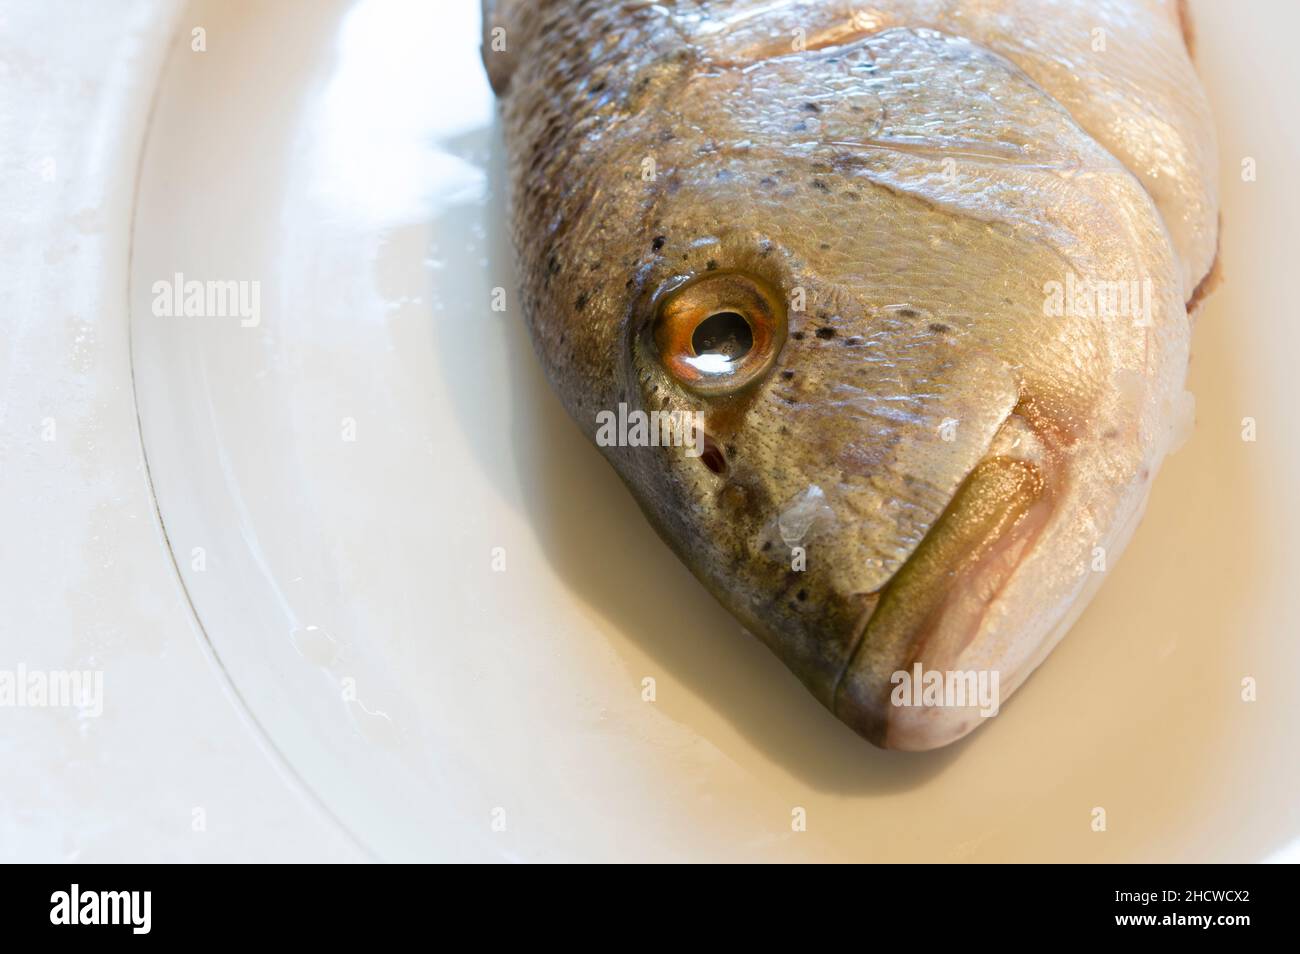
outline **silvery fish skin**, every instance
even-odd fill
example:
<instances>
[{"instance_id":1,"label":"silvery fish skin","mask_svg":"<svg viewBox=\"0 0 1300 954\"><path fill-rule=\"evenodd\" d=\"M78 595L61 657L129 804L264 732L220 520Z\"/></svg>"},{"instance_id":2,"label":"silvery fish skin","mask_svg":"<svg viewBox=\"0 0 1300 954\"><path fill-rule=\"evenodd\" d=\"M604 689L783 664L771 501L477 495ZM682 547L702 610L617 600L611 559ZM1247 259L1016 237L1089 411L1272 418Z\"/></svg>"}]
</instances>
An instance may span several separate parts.
<instances>
[{"instance_id":1,"label":"silvery fish skin","mask_svg":"<svg viewBox=\"0 0 1300 954\"><path fill-rule=\"evenodd\" d=\"M704 424L700 445L601 447L658 531L698 578L843 721L878 746L916 750L945 745L980 725L1049 653L1087 602L1133 532L1160 462L1189 425L1188 366L1191 316L1211 285L1217 247L1216 147L1211 117L1192 64L1183 5L1155 0L881 0L868 4L758 0L486 0L483 57L503 110L525 317L547 374L574 420L598 443L609 413L662 412ZM919 674L941 691L914 697L907 680ZM996 698L973 698L979 678Z\"/></svg>"}]
</instances>

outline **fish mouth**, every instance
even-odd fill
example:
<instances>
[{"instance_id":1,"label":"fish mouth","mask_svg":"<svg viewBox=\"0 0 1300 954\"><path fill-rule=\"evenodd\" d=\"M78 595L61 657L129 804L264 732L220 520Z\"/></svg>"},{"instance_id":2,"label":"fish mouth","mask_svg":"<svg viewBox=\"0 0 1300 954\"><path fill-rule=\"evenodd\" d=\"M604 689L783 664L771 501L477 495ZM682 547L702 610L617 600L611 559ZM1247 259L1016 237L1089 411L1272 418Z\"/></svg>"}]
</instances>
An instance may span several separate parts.
<instances>
[{"instance_id":1,"label":"fish mouth","mask_svg":"<svg viewBox=\"0 0 1300 954\"><path fill-rule=\"evenodd\" d=\"M988 612L1028 554L1054 510L1055 471L1046 455L1027 459L995 453L986 456L970 472L920 544L883 588L862 620L847 661L832 691L832 711L871 742L885 748L921 750L939 747L971 731L980 720L997 712L997 691L1017 674L1002 672L1001 664L1013 635L992 624ZM919 678L926 681L924 693L914 684ZM982 687L973 699L966 690ZM948 691L954 682L959 692Z\"/></svg>"}]
</instances>

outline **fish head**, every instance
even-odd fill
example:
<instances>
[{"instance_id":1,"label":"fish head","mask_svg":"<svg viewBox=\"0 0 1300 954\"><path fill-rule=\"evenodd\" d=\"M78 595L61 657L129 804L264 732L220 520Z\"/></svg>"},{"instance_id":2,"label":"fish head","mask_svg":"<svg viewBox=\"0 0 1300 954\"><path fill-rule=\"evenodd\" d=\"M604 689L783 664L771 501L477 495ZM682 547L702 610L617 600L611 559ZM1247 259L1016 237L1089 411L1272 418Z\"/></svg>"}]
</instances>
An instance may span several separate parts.
<instances>
[{"instance_id":1,"label":"fish head","mask_svg":"<svg viewBox=\"0 0 1300 954\"><path fill-rule=\"evenodd\" d=\"M645 215L627 222L626 257L639 263L627 292L604 303L618 313L620 395L660 434L689 420L691 439L607 450L661 535L725 605L773 649L835 714L875 744L912 750L943 745L979 725L1043 658L1088 596L1127 537L1164 448L1186 364L1185 314L1167 237L1148 195L1058 105L1007 62L964 42L924 31L890 30L847 48L698 72L680 85L657 113L657 177ZM915 707L911 681L933 672L973 694ZM1079 292L1103 282L1123 285L1123 314Z\"/></svg>"}]
</instances>

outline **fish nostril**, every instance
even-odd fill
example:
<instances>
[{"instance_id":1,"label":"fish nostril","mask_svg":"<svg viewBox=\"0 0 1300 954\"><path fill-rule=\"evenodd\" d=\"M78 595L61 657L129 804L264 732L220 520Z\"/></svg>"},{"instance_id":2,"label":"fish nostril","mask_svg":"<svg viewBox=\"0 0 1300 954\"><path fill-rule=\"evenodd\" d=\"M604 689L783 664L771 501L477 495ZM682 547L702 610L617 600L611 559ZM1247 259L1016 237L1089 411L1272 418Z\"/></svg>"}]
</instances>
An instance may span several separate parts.
<instances>
[{"instance_id":1,"label":"fish nostril","mask_svg":"<svg viewBox=\"0 0 1300 954\"><path fill-rule=\"evenodd\" d=\"M713 473L720 476L725 474L728 467L725 455L722 450L710 436L705 434L703 440L703 447L699 460Z\"/></svg>"}]
</instances>

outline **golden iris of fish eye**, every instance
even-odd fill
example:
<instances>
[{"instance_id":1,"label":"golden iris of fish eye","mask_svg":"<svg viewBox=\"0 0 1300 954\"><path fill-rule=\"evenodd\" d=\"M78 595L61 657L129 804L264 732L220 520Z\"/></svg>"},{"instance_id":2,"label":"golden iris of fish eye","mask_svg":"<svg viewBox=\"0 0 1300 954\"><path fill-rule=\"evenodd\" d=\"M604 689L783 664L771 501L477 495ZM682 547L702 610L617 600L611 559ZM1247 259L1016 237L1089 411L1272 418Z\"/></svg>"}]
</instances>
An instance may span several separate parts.
<instances>
[{"instance_id":1,"label":"golden iris of fish eye","mask_svg":"<svg viewBox=\"0 0 1300 954\"><path fill-rule=\"evenodd\" d=\"M697 278L668 293L659 304L652 333L660 361L670 374L686 388L700 394L712 396L732 394L756 383L770 370L786 338L786 312L783 299L764 281L740 272L715 272ZM718 341L717 348L697 352L697 344Z\"/></svg>"}]
</instances>

